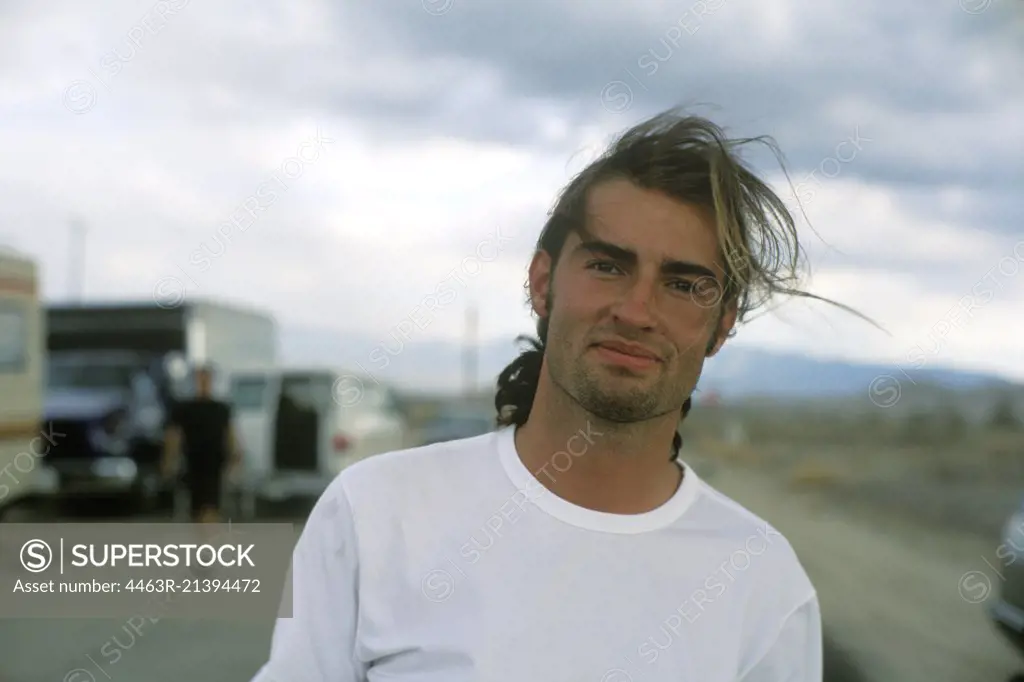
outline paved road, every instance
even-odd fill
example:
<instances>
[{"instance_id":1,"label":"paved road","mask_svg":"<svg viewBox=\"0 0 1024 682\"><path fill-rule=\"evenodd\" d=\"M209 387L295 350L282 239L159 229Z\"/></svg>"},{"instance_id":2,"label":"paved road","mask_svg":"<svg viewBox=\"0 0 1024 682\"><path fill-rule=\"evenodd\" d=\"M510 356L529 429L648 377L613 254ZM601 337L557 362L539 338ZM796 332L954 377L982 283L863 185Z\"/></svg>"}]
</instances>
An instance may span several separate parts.
<instances>
[{"instance_id":1,"label":"paved road","mask_svg":"<svg viewBox=\"0 0 1024 682\"><path fill-rule=\"evenodd\" d=\"M774 524L791 540L819 592L825 621L832 636L847 649L866 680L873 682L1002 682L1024 667L1024 659L992 629L981 604L967 602L960 594L960 579L969 571L989 571L984 559L993 561L997 543L985 537L902 518L887 512L829 502L820 495L802 494L750 472L722 470L713 478L713 484Z\"/></svg>"},{"instance_id":2,"label":"paved road","mask_svg":"<svg viewBox=\"0 0 1024 682\"><path fill-rule=\"evenodd\" d=\"M155 682L190 680L197 682L229 682L249 680L263 662L271 631L269 627L170 621L162 621L150 626L140 627L138 635L121 620L91 620L79 622L21 621L14 628L1 621L3 660L0 682L102 682L106 681ZM829 639L826 643L826 682L861 682L862 678L855 665ZM124 654L114 664L107 663L114 657L101 655L100 650Z\"/></svg>"},{"instance_id":3,"label":"paved road","mask_svg":"<svg viewBox=\"0 0 1024 682\"><path fill-rule=\"evenodd\" d=\"M236 619L219 622L162 619L152 622L116 619L40 619L0 620L0 682L151 682L190 680L197 682L231 682L249 680L266 659L273 623L252 624ZM94 514L88 516L56 519L20 514L7 519L12 522L55 521L154 521L158 519L131 518ZM284 510L290 514L261 517L261 521L294 522L304 517L305 509Z\"/></svg>"},{"instance_id":4,"label":"paved road","mask_svg":"<svg viewBox=\"0 0 1024 682\"><path fill-rule=\"evenodd\" d=\"M198 682L222 682L249 680L265 658L271 627L228 623L191 622L164 620L140 627L137 635L123 620L39 621L0 622L2 658L1 682L103 682L107 681L152 682L191 680Z\"/></svg>"},{"instance_id":5,"label":"paved road","mask_svg":"<svg viewBox=\"0 0 1024 682\"><path fill-rule=\"evenodd\" d=\"M982 562L980 557L990 543L929 531L887 519L885 523L800 496L748 472L717 470L711 482L772 522L791 538L821 594L826 626L826 682L994 682L1004 680L1019 667L1018 655L998 638L986 621L979 606L965 603L957 592L958 577ZM86 682L192 680L197 682L249 680L264 660L272 626L166 620L143 626L137 636L120 620L0 621L0 682ZM111 664L99 651L122 650L120 660Z\"/></svg>"}]
</instances>

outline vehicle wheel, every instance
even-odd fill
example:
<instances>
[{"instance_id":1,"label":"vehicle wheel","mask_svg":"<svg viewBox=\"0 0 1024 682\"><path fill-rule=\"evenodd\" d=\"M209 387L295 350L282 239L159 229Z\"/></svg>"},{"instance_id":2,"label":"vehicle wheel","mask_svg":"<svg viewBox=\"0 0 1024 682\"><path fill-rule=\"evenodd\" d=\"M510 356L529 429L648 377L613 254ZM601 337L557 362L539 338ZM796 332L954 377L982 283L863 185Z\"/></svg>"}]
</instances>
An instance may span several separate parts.
<instances>
[{"instance_id":1,"label":"vehicle wheel","mask_svg":"<svg viewBox=\"0 0 1024 682\"><path fill-rule=\"evenodd\" d=\"M17 523L31 522L35 519L45 517L47 510L46 500L30 496L18 499L12 503L0 503L0 523L6 522Z\"/></svg>"},{"instance_id":2,"label":"vehicle wheel","mask_svg":"<svg viewBox=\"0 0 1024 682\"><path fill-rule=\"evenodd\" d=\"M257 495L252 491L246 488L242 488L238 493L236 510L237 509L242 521L257 521L259 514L259 500Z\"/></svg>"},{"instance_id":3,"label":"vehicle wheel","mask_svg":"<svg viewBox=\"0 0 1024 682\"><path fill-rule=\"evenodd\" d=\"M86 517L95 514L97 509L100 505L99 501L95 499L85 498L75 498L72 497L59 499L56 504L58 516L81 517Z\"/></svg>"},{"instance_id":4,"label":"vehicle wheel","mask_svg":"<svg viewBox=\"0 0 1024 682\"><path fill-rule=\"evenodd\" d=\"M155 475L147 474L140 478L132 492L132 506L134 512L144 514L152 513L160 508L161 492L161 487L159 478Z\"/></svg>"},{"instance_id":5,"label":"vehicle wheel","mask_svg":"<svg viewBox=\"0 0 1024 682\"><path fill-rule=\"evenodd\" d=\"M173 488L164 486L157 494L157 500L156 502L158 510L162 513L168 513L173 512L175 501L175 492Z\"/></svg>"}]
</instances>

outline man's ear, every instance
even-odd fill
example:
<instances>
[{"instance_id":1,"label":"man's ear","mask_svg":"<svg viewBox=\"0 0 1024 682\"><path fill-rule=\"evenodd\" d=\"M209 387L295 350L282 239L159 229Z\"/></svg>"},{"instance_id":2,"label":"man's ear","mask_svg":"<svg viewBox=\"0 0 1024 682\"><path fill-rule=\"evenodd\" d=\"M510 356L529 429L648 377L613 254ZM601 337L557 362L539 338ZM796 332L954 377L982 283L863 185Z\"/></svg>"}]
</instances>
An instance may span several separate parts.
<instances>
[{"instance_id":1,"label":"man's ear","mask_svg":"<svg viewBox=\"0 0 1024 682\"><path fill-rule=\"evenodd\" d=\"M542 249L538 249L535 253L529 268L529 290L532 308L539 318L545 318L549 315L548 304L550 297L551 281L553 276L552 267L552 260L549 254Z\"/></svg>"},{"instance_id":2,"label":"man's ear","mask_svg":"<svg viewBox=\"0 0 1024 682\"><path fill-rule=\"evenodd\" d=\"M722 312L719 318L715 332L706 350L706 357L714 357L721 349L725 343L736 322L738 311L735 302L725 304Z\"/></svg>"}]
</instances>

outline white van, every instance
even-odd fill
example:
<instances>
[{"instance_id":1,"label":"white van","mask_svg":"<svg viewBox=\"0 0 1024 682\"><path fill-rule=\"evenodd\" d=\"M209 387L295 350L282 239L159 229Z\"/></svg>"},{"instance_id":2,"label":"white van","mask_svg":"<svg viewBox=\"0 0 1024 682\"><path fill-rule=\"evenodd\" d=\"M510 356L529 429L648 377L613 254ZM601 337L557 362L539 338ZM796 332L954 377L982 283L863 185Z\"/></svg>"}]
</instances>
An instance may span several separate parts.
<instances>
[{"instance_id":1,"label":"white van","mask_svg":"<svg viewBox=\"0 0 1024 682\"><path fill-rule=\"evenodd\" d=\"M410 441L408 424L400 411L393 390L368 378L356 378L342 371L320 368L289 368L237 371L231 375L230 401L233 408L234 424L244 455L242 489L252 497L275 501L319 496L335 476L349 464L369 456L408 447ZM358 396L351 392L358 385Z\"/></svg>"},{"instance_id":2,"label":"white van","mask_svg":"<svg viewBox=\"0 0 1024 682\"><path fill-rule=\"evenodd\" d=\"M41 308L37 266L30 258L0 245L0 514L34 494L45 491L49 470L44 468L43 458L60 434L50 433L43 423L45 341L43 312Z\"/></svg>"}]
</instances>

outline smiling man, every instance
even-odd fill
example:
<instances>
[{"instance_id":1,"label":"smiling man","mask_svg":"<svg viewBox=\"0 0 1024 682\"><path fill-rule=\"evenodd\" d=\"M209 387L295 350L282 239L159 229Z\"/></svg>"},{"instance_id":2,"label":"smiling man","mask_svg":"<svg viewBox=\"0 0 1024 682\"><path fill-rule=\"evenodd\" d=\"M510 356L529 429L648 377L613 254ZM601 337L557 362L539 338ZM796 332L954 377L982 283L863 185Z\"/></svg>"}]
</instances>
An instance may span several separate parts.
<instances>
[{"instance_id":1,"label":"smiling man","mask_svg":"<svg viewBox=\"0 0 1024 682\"><path fill-rule=\"evenodd\" d=\"M293 616L277 621L269 660L255 680L309 681L410 680L425 682L541 680L609 682L819 682L822 677L821 619L817 595L790 544L769 524L699 479L680 456L679 422L688 410L706 358L714 356L746 315L776 294L808 295L794 288L800 251L792 218L780 198L739 161L735 142L708 120L667 112L628 131L566 187L540 237L528 274L529 301L539 320L537 341L500 374L496 399L499 429L492 434L378 456L344 470L313 510L293 557Z\"/></svg>"}]
</instances>

